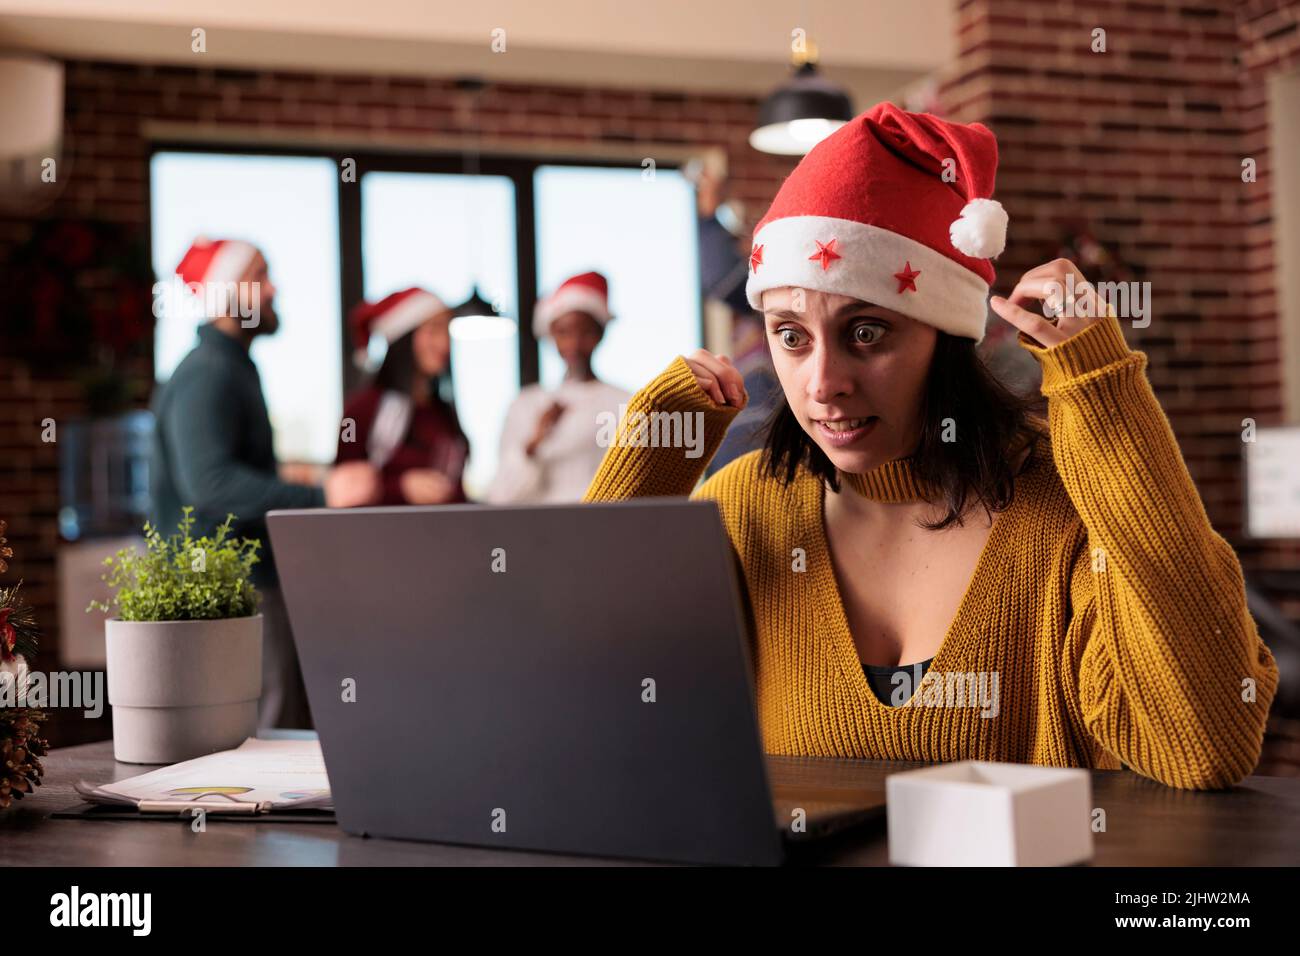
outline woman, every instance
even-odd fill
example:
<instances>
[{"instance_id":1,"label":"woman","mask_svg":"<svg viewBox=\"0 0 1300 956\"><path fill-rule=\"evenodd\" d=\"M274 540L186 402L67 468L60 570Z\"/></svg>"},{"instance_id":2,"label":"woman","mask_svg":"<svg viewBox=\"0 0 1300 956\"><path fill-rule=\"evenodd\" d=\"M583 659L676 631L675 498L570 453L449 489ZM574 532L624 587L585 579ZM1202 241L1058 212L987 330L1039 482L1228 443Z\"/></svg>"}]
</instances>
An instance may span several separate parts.
<instances>
[{"instance_id":1,"label":"woman","mask_svg":"<svg viewBox=\"0 0 1300 956\"><path fill-rule=\"evenodd\" d=\"M599 424L605 415L613 423L630 394L597 378L592 367L593 355L612 316L609 311L607 281L600 273L590 272L569 278L537 306L533 327L538 340L550 335L566 367L562 383L552 392L534 384L523 389L509 408L501 440L499 470L485 497L491 504L579 501L601 462L605 448L598 442Z\"/></svg>"},{"instance_id":2,"label":"woman","mask_svg":"<svg viewBox=\"0 0 1300 956\"><path fill-rule=\"evenodd\" d=\"M453 406L440 396L439 380L449 368L451 311L435 295L417 287L392 294L377 303L359 304L350 317L358 362L363 362L372 338L379 337L387 343L387 352L371 381L346 399L336 461L369 461L381 474L384 505L440 504L466 501L461 481L469 447Z\"/></svg>"},{"instance_id":3,"label":"woman","mask_svg":"<svg viewBox=\"0 0 1300 956\"><path fill-rule=\"evenodd\" d=\"M1048 420L1038 420L986 373L973 348L983 335L992 258L1005 244L1006 215L992 199L997 143L984 126L954 124L880 104L815 147L788 178L755 233L747 293L764 322L785 399L776 412L765 448L729 464L694 493L716 501L740 560L755 622L752 650L759 718L766 749L772 753L929 760L982 759L1100 768L1128 767L1173 787L1227 787L1250 773L1258 758L1278 671L1247 610L1241 571L1231 547L1211 526L1145 373L1146 355L1128 349L1119 324L1069 262L1058 260L1027 272L1008 298L991 302L1042 366ZM729 360L702 351L676 361L632 399L628 412L697 412L706 426L706 456L690 459L677 449L612 446L586 498L689 494L747 395ZM1022 308L1039 300L1066 312L1053 323Z\"/></svg>"}]
</instances>

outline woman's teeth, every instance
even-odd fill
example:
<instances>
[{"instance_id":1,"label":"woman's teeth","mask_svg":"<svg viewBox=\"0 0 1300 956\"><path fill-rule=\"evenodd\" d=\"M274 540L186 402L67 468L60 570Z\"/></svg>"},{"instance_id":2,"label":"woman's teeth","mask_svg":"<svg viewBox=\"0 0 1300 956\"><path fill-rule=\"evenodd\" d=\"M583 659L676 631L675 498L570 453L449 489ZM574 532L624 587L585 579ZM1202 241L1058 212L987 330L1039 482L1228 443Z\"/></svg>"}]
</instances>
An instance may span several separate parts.
<instances>
[{"instance_id":1,"label":"woman's teeth","mask_svg":"<svg viewBox=\"0 0 1300 956\"><path fill-rule=\"evenodd\" d=\"M840 432L850 431L863 426L869 422L870 418L858 418L858 419L834 421L822 421L820 424L828 430Z\"/></svg>"}]
</instances>

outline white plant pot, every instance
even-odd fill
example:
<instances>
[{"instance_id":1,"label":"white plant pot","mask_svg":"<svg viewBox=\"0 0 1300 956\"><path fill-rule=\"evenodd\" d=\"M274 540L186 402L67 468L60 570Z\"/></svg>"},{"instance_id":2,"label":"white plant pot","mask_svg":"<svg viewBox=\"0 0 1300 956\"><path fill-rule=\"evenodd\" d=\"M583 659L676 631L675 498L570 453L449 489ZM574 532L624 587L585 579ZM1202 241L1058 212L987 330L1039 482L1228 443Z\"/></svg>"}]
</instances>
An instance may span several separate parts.
<instances>
[{"instance_id":1,"label":"white plant pot","mask_svg":"<svg viewBox=\"0 0 1300 956\"><path fill-rule=\"evenodd\" d=\"M106 622L106 662L109 704L113 707L114 756L119 762L149 764L173 763L234 747L255 734L262 679L262 615L238 618L196 621L137 622L112 619Z\"/></svg>"}]
</instances>

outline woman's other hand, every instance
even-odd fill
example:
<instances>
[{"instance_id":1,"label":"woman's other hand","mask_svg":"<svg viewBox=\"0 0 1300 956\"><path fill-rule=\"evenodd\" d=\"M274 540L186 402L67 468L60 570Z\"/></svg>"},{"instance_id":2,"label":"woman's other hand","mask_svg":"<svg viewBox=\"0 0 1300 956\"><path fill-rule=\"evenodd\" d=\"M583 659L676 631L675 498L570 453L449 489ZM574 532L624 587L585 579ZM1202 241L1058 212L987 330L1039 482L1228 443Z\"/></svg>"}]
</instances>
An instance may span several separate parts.
<instances>
[{"instance_id":1,"label":"woman's other hand","mask_svg":"<svg viewBox=\"0 0 1300 956\"><path fill-rule=\"evenodd\" d=\"M532 435L525 447L525 453L530 458L535 455L538 447L552 431L567 408L561 403L556 401L549 405L539 419Z\"/></svg>"},{"instance_id":2,"label":"woman's other hand","mask_svg":"<svg viewBox=\"0 0 1300 956\"><path fill-rule=\"evenodd\" d=\"M348 508L377 504L382 496L382 487L378 471L366 461L353 461L340 464L330 470L324 483L324 488L327 506L333 508Z\"/></svg>"},{"instance_id":3,"label":"woman's other hand","mask_svg":"<svg viewBox=\"0 0 1300 956\"><path fill-rule=\"evenodd\" d=\"M399 479L402 496L409 504L424 505L431 505L449 502L455 497L456 489L455 485L444 473L431 469L410 469L403 473Z\"/></svg>"}]
</instances>

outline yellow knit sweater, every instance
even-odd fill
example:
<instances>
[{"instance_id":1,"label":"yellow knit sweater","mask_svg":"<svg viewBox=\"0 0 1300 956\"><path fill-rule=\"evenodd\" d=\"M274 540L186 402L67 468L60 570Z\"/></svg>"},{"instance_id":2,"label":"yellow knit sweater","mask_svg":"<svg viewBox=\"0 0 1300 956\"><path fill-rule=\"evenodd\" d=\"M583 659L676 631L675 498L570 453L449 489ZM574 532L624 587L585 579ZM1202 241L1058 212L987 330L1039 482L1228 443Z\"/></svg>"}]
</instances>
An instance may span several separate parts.
<instances>
[{"instance_id":1,"label":"yellow knit sweater","mask_svg":"<svg viewBox=\"0 0 1300 956\"><path fill-rule=\"evenodd\" d=\"M789 487L761 472L758 451L732 462L694 491L693 497L716 500L742 569L755 624L751 650L759 723L769 753L937 761L976 759L1116 769L1122 764L1172 787L1227 787L1250 773L1258 761L1266 719L1277 686L1278 669L1247 610L1241 567L1231 547L1211 526L1170 427L1145 375L1146 354L1128 348L1117 320L1108 316L1051 349L1018 337L1041 362L1050 436L1017 479L1013 504L997 520L953 621L924 679L906 704L890 707L872 694L848 627L824 534L822 482L804 470ZM691 494L738 410L713 403L680 357L630 401L627 415L585 497L590 501ZM681 447L637 447L637 413L701 413L706 435L704 454L692 458ZM857 491L882 500L906 500L917 488L905 458L848 482Z\"/></svg>"}]
</instances>

